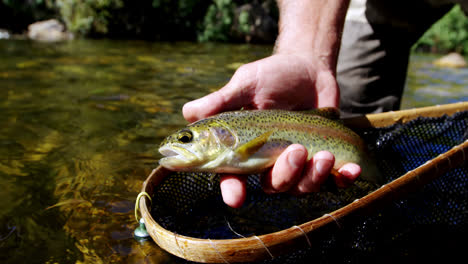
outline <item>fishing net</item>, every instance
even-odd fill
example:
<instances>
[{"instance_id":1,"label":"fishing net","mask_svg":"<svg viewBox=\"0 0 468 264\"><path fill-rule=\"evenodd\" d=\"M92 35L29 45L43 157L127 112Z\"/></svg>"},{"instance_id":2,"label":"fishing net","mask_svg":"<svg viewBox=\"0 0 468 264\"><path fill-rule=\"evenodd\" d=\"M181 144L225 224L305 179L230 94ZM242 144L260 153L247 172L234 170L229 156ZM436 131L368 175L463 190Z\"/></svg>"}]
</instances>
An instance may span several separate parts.
<instances>
[{"instance_id":1,"label":"fishing net","mask_svg":"<svg viewBox=\"0 0 468 264\"><path fill-rule=\"evenodd\" d=\"M395 199L376 209L350 218L336 220L334 225L327 225L308 236L304 232L303 245L290 253L279 255L272 249L266 248L269 258L263 262L270 263L359 263L378 259L385 262L433 260L439 258L447 261L447 257L461 256L467 248L468 222L468 167L464 156L464 163L414 191L410 192L402 199ZM262 191L258 175L249 175L247 182L247 200L241 209L231 209L223 203L217 178L209 174L172 172L153 188L151 214L159 225L177 235L211 240L258 236L293 227L300 229L299 225L322 216L351 203L380 187L372 183L359 180L348 189L338 189L329 184L319 192L297 197L286 194L267 195ZM468 137L468 110L451 115L434 118L419 118L404 124L397 124L382 128L369 128L356 131L362 136L375 156L379 168L388 183L392 181L466 141ZM221 262L229 262L221 256ZM187 261L180 259L181 264Z\"/></svg>"}]
</instances>

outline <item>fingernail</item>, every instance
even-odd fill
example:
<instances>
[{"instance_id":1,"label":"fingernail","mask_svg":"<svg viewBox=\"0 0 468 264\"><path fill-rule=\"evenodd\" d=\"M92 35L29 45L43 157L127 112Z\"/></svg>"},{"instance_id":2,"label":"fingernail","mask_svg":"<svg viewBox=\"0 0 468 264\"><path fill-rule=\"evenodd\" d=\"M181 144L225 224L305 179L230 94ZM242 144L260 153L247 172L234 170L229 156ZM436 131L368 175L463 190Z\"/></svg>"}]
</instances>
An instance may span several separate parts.
<instances>
[{"instance_id":1,"label":"fingernail","mask_svg":"<svg viewBox=\"0 0 468 264\"><path fill-rule=\"evenodd\" d=\"M198 99L193 101L187 102L188 103L184 104L183 109L192 110L189 108L194 108L194 107L196 108L200 103L200 99Z\"/></svg>"},{"instance_id":2,"label":"fingernail","mask_svg":"<svg viewBox=\"0 0 468 264\"><path fill-rule=\"evenodd\" d=\"M296 150L289 153L288 156L287 161L288 159L288 164L294 169L296 169L302 166L302 158L304 154L302 150Z\"/></svg>"},{"instance_id":3,"label":"fingernail","mask_svg":"<svg viewBox=\"0 0 468 264\"><path fill-rule=\"evenodd\" d=\"M198 109L200 109L201 102L200 99L195 100L190 102L187 102L182 108L182 112L184 116L189 122L193 122L200 118L198 115Z\"/></svg>"},{"instance_id":4,"label":"fingernail","mask_svg":"<svg viewBox=\"0 0 468 264\"><path fill-rule=\"evenodd\" d=\"M317 160L319 161L315 162L315 167L316 171L320 173L320 174L324 174L327 173L328 167L329 167L327 163L327 161L323 160Z\"/></svg>"}]
</instances>

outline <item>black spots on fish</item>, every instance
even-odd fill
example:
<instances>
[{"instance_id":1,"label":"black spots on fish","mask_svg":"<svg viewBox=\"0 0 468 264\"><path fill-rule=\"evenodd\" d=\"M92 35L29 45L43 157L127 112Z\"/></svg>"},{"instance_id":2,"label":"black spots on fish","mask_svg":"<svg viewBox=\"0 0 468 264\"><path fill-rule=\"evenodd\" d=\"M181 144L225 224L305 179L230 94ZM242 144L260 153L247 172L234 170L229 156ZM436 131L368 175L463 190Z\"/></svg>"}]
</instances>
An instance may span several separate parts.
<instances>
[{"instance_id":1,"label":"black spots on fish","mask_svg":"<svg viewBox=\"0 0 468 264\"><path fill-rule=\"evenodd\" d=\"M253 132L254 131L246 130L244 134L244 136L247 136L245 137L250 138L255 137L255 134L258 134Z\"/></svg>"},{"instance_id":2,"label":"black spots on fish","mask_svg":"<svg viewBox=\"0 0 468 264\"><path fill-rule=\"evenodd\" d=\"M291 129L286 129L288 130L284 130L286 135L286 138L290 139L294 139L295 138L300 139L303 134L299 133L298 133L295 131Z\"/></svg>"},{"instance_id":3,"label":"black spots on fish","mask_svg":"<svg viewBox=\"0 0 468 264\"><path fill-rule=\"evenodd\" d=\"M259 118L258 118L254 121L257 122L259 124L265 125L266 124L270 123L268 119L263 117Z\"/></svg>"},{"instance_id":4,"label":"black spots on fish","mask_svg":"<svg viewBox=\"0 0 468 264\"><path fill-rule=\"evenodd\" d=\"M262 134L261 131L257 131L256 129L238 129L237 132L238 139L239 138L245 141L250 141L250 140L259 136Z\"/></svg>"}]
</instances>

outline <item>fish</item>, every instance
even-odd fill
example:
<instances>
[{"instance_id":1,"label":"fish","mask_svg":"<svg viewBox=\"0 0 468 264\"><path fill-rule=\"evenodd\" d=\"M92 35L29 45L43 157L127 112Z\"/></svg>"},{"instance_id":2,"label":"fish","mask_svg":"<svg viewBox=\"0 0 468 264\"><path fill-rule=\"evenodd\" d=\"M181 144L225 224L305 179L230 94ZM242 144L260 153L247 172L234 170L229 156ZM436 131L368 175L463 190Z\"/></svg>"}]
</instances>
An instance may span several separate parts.
<instances>
[{"instance_id":1,"label":"fish","mask_svg":"<svg viewBox=\"0 0 468 264\"><path fill-rule=\"evenodd\" d=\"M290 145L295 143L304 145L308 151L308 161L312 158L315 153L324 150L330 151L335 157L335 162L333 170L337 170L346 163L355 163L361 166L361 178L374 182L382 180L380 174L368 151L365 143L359 135L339 121L339 111L335 108L320 108L315 110L303 111L271 110L245 110L225 112L194 122L170 135L161 143L159 151L164 157L159 160L160 165L170 170L179 171L242 174L259 174L272 167L279 155Z\"/></svg>"}]
</instances>

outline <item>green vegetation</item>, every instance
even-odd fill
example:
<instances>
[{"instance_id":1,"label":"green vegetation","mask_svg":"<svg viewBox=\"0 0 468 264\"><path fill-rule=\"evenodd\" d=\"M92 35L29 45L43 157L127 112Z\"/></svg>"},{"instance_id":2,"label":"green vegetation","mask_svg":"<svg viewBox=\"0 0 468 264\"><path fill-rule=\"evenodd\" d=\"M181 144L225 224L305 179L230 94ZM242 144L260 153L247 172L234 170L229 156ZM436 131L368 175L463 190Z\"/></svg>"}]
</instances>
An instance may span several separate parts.
<instances>
[{"instance_id":1,"label":"green vegetation","mask_svg":"<svg viewBox=\"0 0 468 264\"><path fill-rule=\"evenodd\" d=\"M203 21L203 26L198 36L198 41L228 41L229 39L228 34L233 23L235 5L232 0L213 0L213 3L209 7Z\"/></svg>"},{"instance_id":2,"label":"green vegetation","mask_svg":"<svg viewBox=\"0 0 468 264\"><path fill-rule=\"evenodd\" d=\"M58 18L67 26L68 30L79 36L91 37L128 38L167 40L231 41L235 38L231 34L235 18L235 9L244 4L252 2L259 4L266 2L275 2L271 0L250 1L246 0L214 0L210 1L198 0L141 0L137 1L127 0L0 0L0 28L5 28L15 33L23 33L26 29L27 25L36 21L51 18ZM247 13L240 13L239 26L243 29L249 28Z\"/></svg>"},{"instance_id":3,"label":"green vegetation","mask_svg":"<svg viewBox=\"0 0 468 264\"><path fill-rule=\"evenodd\" d=\"M448 13L428 30L418 41L413 48L418 51L427 51L443 53L454 51L466 54L468 54L468 20L459 6L457 5Z\"/></svg>"},{"instance_id":4,"label":"green vegetation","mask_svg":"<svg viewBox=\"0 0 468 264\"><path fill-rule=\"evenodd\" d=\"M108 33L108 25L113 15L118 9L122 8L124 4L122 0L103 0L97 1L75 0L55 0L55 5L67 27L70 31L84 35L93 32L104 34Z\"/></svg>"},{"instance_id":5,"label":"green vegetation","mask_svg":"<svg viewBox=\"0 0 468 264\"><path fill-rule=\"evenodd\" d=\"M277 19L275 0L141 0L137 1L127 0L0 0L0 28L5 28L15 33L23 33L29 24L35 21L51 18L56 18L64 22L69 30L79 36L98 38L102 37L111 38L131 38L161 40L218 41L226 42L239 41L246 41L241 34L248 35L257 14L248 12L239 8L246 4L262 6L272 15L273 19ZM468 21L460 7L456 6L427 32L415 45L414 49L418 51L444 52L455 51L468 54Z\"/></svg>"},{"instance_id":6,"label":"green vegetation","mask_svg":"<svg viewBox=\"0 0 468 264\"><path fill-rule=\"evenodd\" d=\"M137 1L125 0L55 0L55 7L70 31L82 36L121 38L144 38L160 40L195 40L198 28L205 14L209 2L200 0L194 0L190 1L182 0L141 0Z\"/></svg>"}]
</instances>

